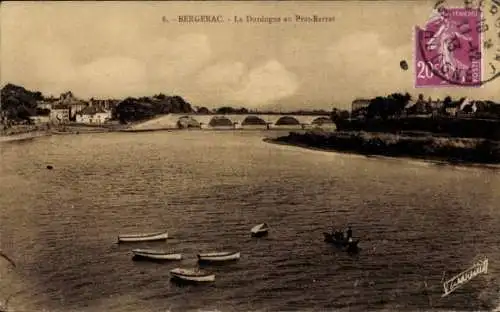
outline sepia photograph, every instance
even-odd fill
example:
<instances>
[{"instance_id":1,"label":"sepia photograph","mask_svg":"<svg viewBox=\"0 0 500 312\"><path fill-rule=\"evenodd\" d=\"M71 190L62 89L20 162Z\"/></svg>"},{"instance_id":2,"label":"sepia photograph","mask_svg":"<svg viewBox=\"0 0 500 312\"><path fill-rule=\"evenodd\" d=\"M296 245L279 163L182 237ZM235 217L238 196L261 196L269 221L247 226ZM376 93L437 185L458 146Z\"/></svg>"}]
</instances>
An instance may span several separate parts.
<instances>
[{"instance_id":1,"label":"sepia photograph","mask_svg":"<svg viewBox=\"0 0 500 312\"><path fill-rule=\"evenodd\" d=\"M500 0L230 1L2 1L0 14L0 312L112 312L465 311L500 311Z\"/></svg>"}]
</instances>

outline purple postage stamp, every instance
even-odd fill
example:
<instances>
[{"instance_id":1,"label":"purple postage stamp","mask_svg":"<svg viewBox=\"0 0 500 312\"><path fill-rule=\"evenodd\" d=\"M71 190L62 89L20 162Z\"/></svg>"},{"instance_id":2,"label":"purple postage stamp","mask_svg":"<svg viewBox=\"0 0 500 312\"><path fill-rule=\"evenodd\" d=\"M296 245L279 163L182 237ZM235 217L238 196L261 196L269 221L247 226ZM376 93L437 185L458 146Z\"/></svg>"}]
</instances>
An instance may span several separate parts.
<instances>
[{"instance_id":1,"label":"purple postage stamp","mask_svg":"<svg viewBox=\"0 0 500 312\"><path fill-rule=\"evenodd\" d=\"M423 28L415 26L415 87L443 87L456 86L479 87L482 82L482 33L480 27L482 14L480 9L464 8L441 8L435 10Z\"/></svg>"}]
</instances>

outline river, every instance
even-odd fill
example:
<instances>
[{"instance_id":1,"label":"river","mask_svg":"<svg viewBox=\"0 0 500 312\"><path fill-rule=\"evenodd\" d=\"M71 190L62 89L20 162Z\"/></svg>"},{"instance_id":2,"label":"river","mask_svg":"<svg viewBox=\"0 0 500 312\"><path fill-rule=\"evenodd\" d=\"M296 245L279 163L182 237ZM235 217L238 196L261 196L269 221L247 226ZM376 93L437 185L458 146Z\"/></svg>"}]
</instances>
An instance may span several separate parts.
<instances>
[{"instance_id":1,"label":"river","mask_svg":"<svg viewBox=\"0 0 500 312\"><path fill-rule=\"evenodd\" d=\"M278 134L262 131L173 131L140 133L109 133L44 137L33 140L0 144L0 249L16 263L16 269L0 257L0 301L10 296L10 311L232 311L366 311L371 310L404 311L428 310L490 311L500 306L500 175L498 170L437 165L402 159L382 159L305 149L262 142L263 137ZM237 262L208 268L217 274L214 285L180 286L169 281L169 269L196 265L196 252L239 249L242 258ZM351 224L355 235L361 238L359 254L353 255L337 250L323 241L322 231ZM446 297L441 299L443 272L446 280L466 269L482 256L489 259L488 273L479 275ZM184 261L169 263L131 262L131 248L156 247L183 253ZM164 229L173 237L166 242L134 245L115 244L118 233L157 231ZM249 235L250 227L265 221L272 227L268 238L252 239Z\"/></svg>"}]
</instances>

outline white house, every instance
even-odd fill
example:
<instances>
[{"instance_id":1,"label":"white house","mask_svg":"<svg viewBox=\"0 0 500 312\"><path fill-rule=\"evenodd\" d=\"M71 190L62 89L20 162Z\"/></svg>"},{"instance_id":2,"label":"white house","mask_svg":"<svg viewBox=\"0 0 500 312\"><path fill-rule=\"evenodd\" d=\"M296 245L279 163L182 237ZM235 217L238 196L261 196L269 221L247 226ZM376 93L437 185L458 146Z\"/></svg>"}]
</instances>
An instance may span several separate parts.
<instances>
[{"instance_id":1,"label":"white house","mask_svg":"<svg viewBox=\"0 0 500 312\"><path fill-rule=\"evenodd\" d=\"M57 106L56 106L51 109L49 117L51 122L58 124L63 123L67 123L69 122L70 110L69 108L61 105Z\"/></svg>"},{"instance_id":2,"label":"white house","mask_svg":"<svg viewBox=\"0 0 500 312\"><path fill-rule=\"evenodd\" d=\"M84 108L81 112L76 113L76 123L95 124L101 124L106 122L110 120L111 118L111 111L106 111L99 107L92 106Z\"/></svg>"}]
</instances>

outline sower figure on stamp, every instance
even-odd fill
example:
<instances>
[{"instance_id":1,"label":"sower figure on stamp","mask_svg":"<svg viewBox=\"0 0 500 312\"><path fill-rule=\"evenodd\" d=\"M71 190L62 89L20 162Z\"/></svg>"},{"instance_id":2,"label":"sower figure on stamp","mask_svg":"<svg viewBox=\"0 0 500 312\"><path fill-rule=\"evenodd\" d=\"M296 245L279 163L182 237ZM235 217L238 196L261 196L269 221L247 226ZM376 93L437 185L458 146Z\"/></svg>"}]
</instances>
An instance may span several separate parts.
<instances>
[{"instance_id":1,"label":"sower figure on stamp","mask_svg":"<svg viewBox=\"0 0 500 312\"><path fill-rule=\"evenodd\" d=\"M464 73L469 68L456 58L454 54L457 47L460 47L459 38L470 42L473 39L461 33L460 27L457 22L452 20L448 16L438 13L430 21L430 23L437 22L441 24L440 28L438 30L434 35L427 43L426 46L428 50L432 50L439 49L439 64L447 78L451 78L452 73L460 72ZM465 76L461 78L465 81ZM468 24L463 25L469 27Z\"/></svg>"}]
</instances>

